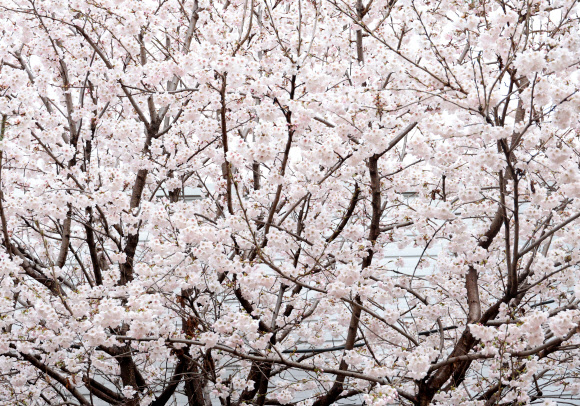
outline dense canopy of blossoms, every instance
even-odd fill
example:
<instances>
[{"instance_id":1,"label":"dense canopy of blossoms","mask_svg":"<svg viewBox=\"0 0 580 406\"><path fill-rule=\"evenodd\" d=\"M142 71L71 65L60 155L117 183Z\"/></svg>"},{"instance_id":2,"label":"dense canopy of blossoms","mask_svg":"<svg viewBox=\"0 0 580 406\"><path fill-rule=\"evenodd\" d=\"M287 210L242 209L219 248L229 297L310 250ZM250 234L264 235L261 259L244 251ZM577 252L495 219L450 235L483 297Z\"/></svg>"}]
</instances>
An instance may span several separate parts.
<instances>
[{"instance_id":1,"label":"dense canopy of blossoms","mask_svg":"<svg viewBox=\"0 0 580 406\"><path fill-rule=\"evenodd\" d=\"M580 25L576 0L0 0L0 405L169 405L176 401L189 406L290 404L326 406L345 399L372 405L521 405L575 397L580 391L580 252L577 244L580 238ZM407 257L417 251L418 262Z\"/></svg>"}]
</instances>

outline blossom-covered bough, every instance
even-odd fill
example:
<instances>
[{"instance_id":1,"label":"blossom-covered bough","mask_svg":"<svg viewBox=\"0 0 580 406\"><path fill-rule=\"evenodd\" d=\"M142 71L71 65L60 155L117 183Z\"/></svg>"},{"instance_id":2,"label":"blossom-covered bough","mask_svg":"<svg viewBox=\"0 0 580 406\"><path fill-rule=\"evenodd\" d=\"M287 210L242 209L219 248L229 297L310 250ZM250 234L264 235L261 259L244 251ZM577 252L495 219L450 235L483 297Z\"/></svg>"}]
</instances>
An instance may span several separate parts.
<instances>
[{"instance_id":1,"label":"blossom-covered bough","mask_svg":"<svg viewBox=\"0 0 580 406\"><path fill-rule=\"evenodd\" d=\"M578 4L573 0L64 0L1 0L0 5L0 329L0 405L260 405L293 404L326 406L339 402L374 404L511 405L564 402L580 392L580 257L577 245L580 235L580 71ZM404 257L418 251L417 263Z\"/></svg>"}]
</instances>

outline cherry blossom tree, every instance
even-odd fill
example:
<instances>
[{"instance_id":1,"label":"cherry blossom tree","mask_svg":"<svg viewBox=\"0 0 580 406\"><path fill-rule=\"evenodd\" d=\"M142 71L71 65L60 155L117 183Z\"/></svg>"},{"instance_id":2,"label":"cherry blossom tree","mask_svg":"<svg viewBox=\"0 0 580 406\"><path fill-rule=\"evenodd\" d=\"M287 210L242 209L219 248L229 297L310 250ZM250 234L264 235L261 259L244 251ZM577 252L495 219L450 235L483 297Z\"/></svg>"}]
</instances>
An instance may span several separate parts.
<instances>
[{"instance_id":1,"label":"cherry blossom tree","mask_svg":"<svg viewBox=\"0 0 580 406\"><path fill-rule=\"evenodd\" d=\"M328 406L336 402L415 405L486 405L557 404L580 393L580 251L580 134L579 7L573 0L1 0L0 5L0 405L279 405ZM419 250L416 262L404 258L408 250Z\"/></svg>"}]
</instances>

